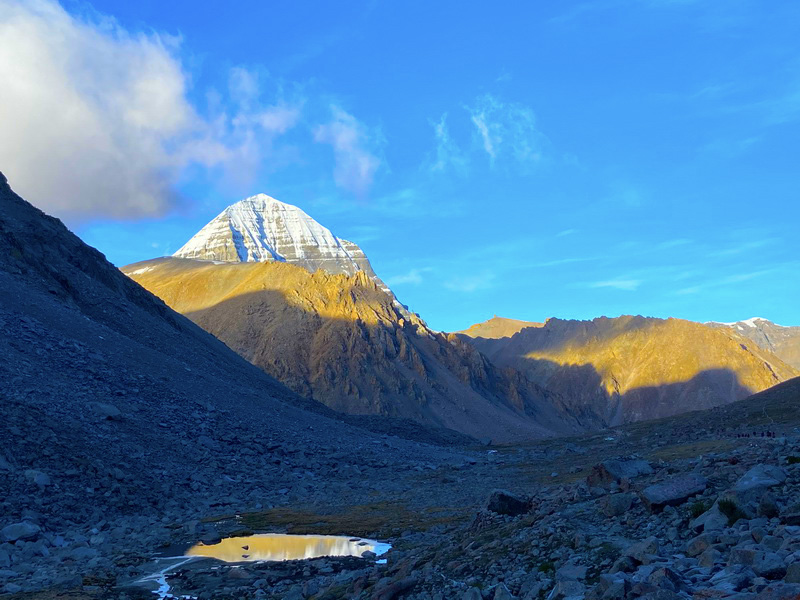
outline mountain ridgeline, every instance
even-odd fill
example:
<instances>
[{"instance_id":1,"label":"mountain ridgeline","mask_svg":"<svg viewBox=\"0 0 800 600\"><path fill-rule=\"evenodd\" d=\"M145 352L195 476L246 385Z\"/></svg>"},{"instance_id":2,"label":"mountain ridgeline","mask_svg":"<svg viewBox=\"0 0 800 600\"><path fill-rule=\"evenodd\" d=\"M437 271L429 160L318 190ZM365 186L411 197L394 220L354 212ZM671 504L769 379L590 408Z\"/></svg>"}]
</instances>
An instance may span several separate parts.
<instances>
[{"instance_id":1,"label":"mountain ridgeline","mask_svg":"<svg viewBox=\"0 0 800 600\"><path fill-rule=\"evenodd\" d=\"M553 318L542 324L495 317L454 335L435 332L402 305L375 274L365 254L353 243L340 239L300 209L261 194L229 206L172 256L124 266L123 272L292 390L344 413L403 417L427 425L449 428L474 437L508 441L574 433L730 403L800 374L797 370L731 327L721 328L681 320L632 317L569 322Z\"/></svg>"},{"instance_id":2,"label":"mountain ridgeline","mask_svg":"<svg viewBox=\"0 0 800 600\"><path fill-rule=\"evenodd\" d=\"M725 323L709 322L705 325L720 328L728 328L749 339L762 348L771 352L786 363L800 370L800 326L781 326L763 318L757 317L733 323Z\"/></svg>"},{"instance_id":3,"label":"mountain ridgeline","mask_svg":"<svg viewBox=\"0 0 800 600\"><path fill-rule=\"evenodd\" d=\"M423 423L451 428L475 437L508 441L577 431L574 419L559 408L559 399L513 370L496 367L470 345L456 337L431 331L422 320L400 309L393 297L363 271L351 276L304 269L280 262L219 264L171 257L136 263L122 269L128 275L253 363L297 392L343 412L404 417Z\"/></svg>"},{"instance_id":4,"label":"mountain ridgeline","mask_svg":"<svg viewBox=\"0 0 800 600\"><path fill-rule=\"evenodd\" d=\"M623 316L616 318L599 318L589 321L550 319L544 324L532 323L527 328L517 323L518 331L509 336L486 338L460 334L497 365L513 368L522 373L531 381L561 395L584 425L605 426L662 417L733 402L799 375L797 370L730 328L714 328L698 323L677 319L660 319L637 316Z\"/></svg>"}]
</instances>

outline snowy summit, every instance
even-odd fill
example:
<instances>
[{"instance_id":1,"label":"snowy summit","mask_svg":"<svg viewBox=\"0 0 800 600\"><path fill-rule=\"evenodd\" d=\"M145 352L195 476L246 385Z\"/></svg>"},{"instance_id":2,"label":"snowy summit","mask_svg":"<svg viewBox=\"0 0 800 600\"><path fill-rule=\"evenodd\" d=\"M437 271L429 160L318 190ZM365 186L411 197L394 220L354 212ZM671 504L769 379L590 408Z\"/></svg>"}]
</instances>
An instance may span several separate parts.
<instances>
[{"instance_id":1,"label":"snowy summit","mask_svg":"<svg viewBox=\"0 0 800 600\"><path fill-rule=\"evenodd\" d=\"M320 269L336 274L341 273L351 275L358 271L365 271L371 278L375 276L365 254L355 243L339 238L298 207L283 202L264 194L258 194L231 205L205 226L174 254L175 257L230 262L256 262L277 261L297 264L313 271Z\"/></svg>"}]
</instances>

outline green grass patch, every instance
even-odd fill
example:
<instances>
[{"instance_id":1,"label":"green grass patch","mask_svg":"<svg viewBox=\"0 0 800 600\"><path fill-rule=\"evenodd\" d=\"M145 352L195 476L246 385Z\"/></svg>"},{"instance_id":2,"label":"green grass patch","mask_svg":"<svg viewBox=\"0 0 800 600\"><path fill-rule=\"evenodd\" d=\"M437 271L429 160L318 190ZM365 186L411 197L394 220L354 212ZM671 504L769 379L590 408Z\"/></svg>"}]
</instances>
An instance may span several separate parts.
<instances>
[{"instance_id":1,"label":"green grass patch","mask_svg":"<svg viewBox=\"0 0 800 600\"><path fill-rule=\"evenodd\" d=\"M728 526L734 525L738 520L747 518L747 516L739 507L735 502L729 499L724 499L719 501L718 505L720 512L728 518Z\"/></svg>"},{"instance_id":2,"label":"green grass patch","mask_svg":"<svg viewBox=\"0 0 800 600\"><path fill-rule=\"evenodd\" d=\"M405 531L425 531L437 525L452 525L465 522L472 516L470 511L440 507L427 508L419 511L412 510L400 502L384 501L346 507L339 511L321 512L311 509L281 507L239 515L237 522L249 532L284 531L293 534L346 535L365 537L375 536L383 538L394 537ZM206 521L222 521L231 517L224 516Z\"/></svg>"},{"instance_id":3,"label":"green grass patch","mask_svg":"<svg viewBox=\"0 0 800 600\"><path fill-rule=\"evenodd\" d=\"M710 504L705 501L699 500L692 503L689 508L690 516L693 520L697 518L706 512L711 508Z\"/></svg>"}]
</instances>

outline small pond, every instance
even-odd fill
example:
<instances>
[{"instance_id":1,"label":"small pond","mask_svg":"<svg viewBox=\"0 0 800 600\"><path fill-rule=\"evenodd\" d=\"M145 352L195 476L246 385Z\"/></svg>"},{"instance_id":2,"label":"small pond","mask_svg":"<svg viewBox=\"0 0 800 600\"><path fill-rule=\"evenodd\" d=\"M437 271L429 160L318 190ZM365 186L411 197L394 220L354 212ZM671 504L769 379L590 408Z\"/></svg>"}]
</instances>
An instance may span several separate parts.
<instances>
[{"instance_id":1,"label":"small pond","mask_svg":"<svg viewBox=\"0 0 800 600\"><path fill-rule=\"evenodd\" d=\"M229 562L286 561L331 556L348 556L359 557L368 550L378 556L384 554L390 549L390 545L373 540L342 536L320 535L260 534L250 536L227 538L216 544L206 545L199 543L193 546L184 555L188 557L206 557Z\"/></svg>"}]
</instances>

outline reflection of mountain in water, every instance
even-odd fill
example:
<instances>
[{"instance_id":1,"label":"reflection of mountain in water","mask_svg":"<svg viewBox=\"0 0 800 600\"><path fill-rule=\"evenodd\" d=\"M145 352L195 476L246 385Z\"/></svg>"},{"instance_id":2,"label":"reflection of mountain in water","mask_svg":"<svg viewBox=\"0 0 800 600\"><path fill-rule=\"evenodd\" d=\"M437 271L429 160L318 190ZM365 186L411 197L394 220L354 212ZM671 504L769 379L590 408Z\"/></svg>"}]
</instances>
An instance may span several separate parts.
<instances>
[{"instance_id":1,"label":"reflection of mountain in water","mask_svg":"<svg viewBox=\"0 0 800 600\"><path fill-rule=\"evenodd\" d=\"M326 556L360 556L367 550L379 555L384 553L389 549L388 545L372 540L366 540L344 536L274 534L262 534L245 537L234 537L225 539L214 545L197 544L186 552L186 556L200 556L218 559L227 562L282 561L316 558Z\"/></svg>"}]
</instances>

